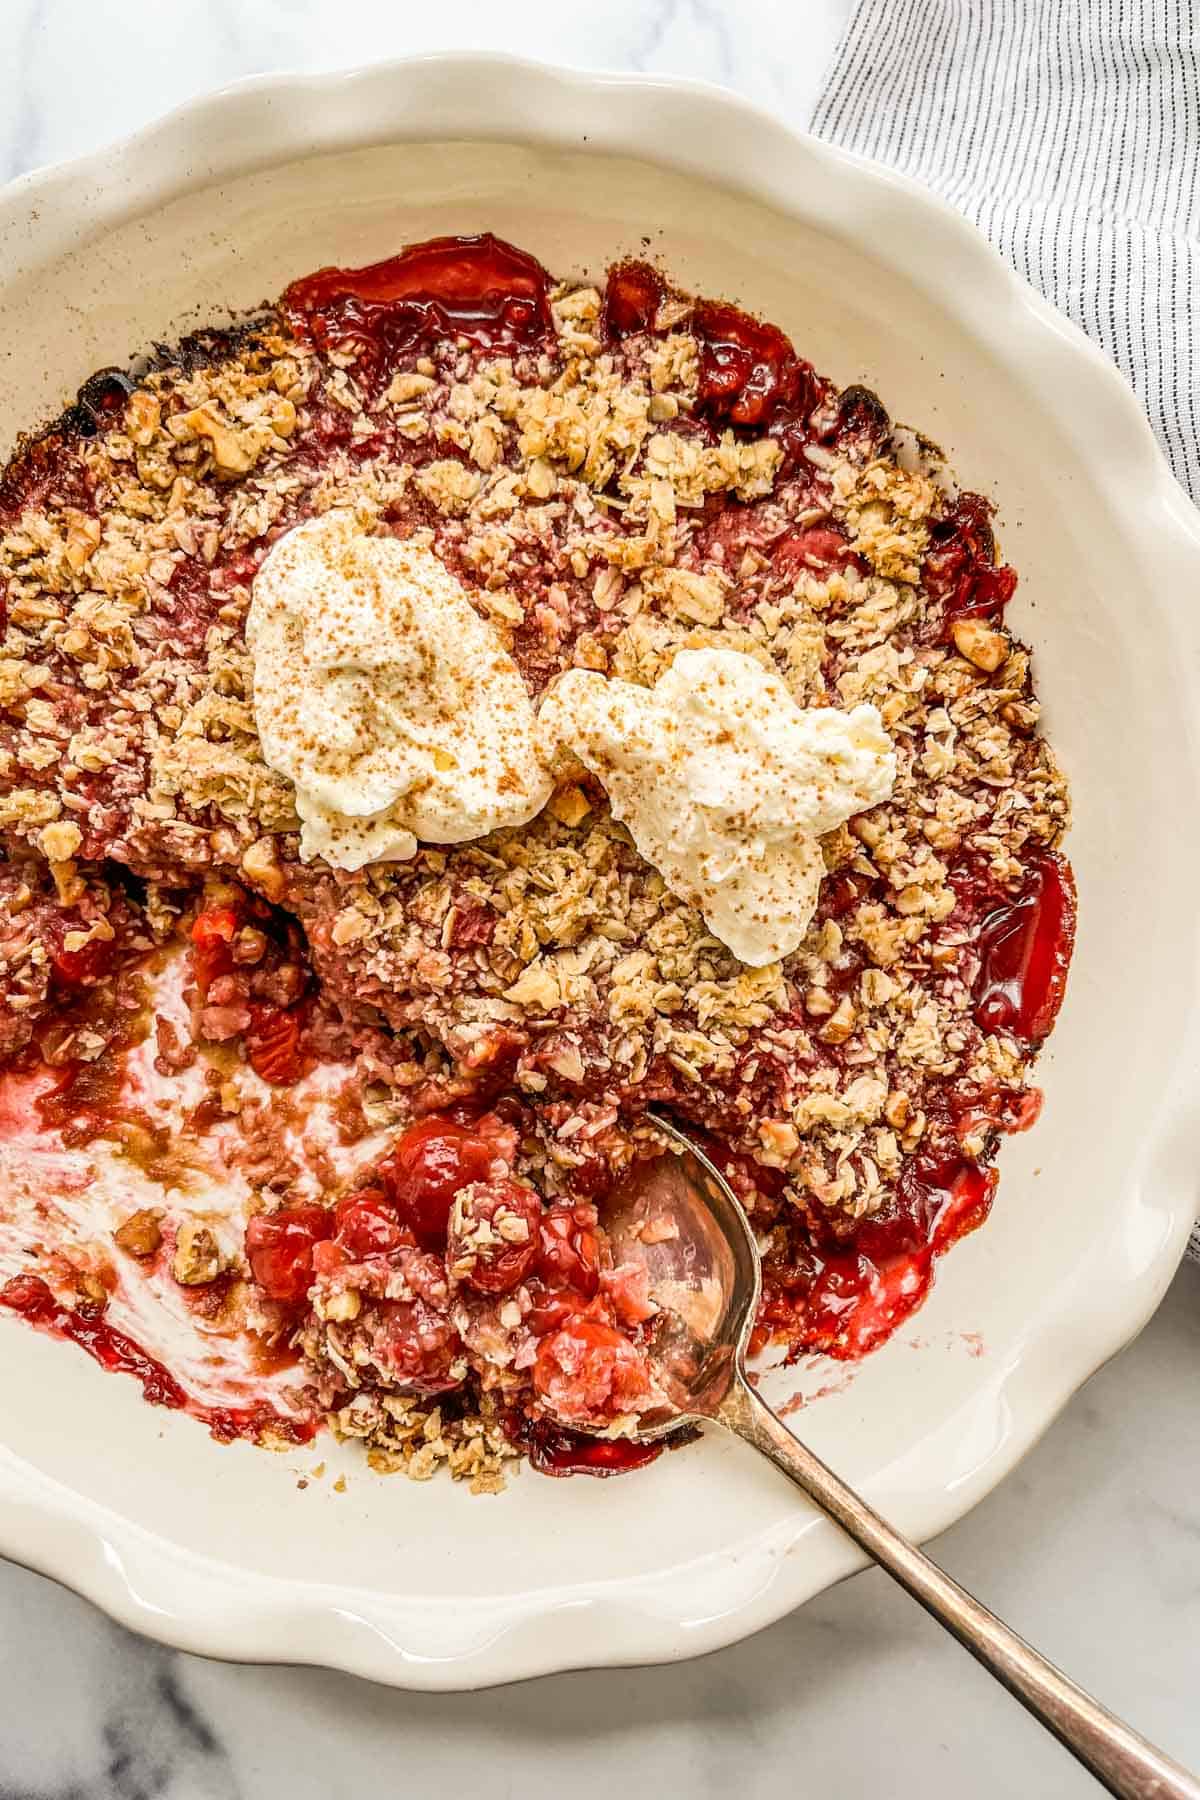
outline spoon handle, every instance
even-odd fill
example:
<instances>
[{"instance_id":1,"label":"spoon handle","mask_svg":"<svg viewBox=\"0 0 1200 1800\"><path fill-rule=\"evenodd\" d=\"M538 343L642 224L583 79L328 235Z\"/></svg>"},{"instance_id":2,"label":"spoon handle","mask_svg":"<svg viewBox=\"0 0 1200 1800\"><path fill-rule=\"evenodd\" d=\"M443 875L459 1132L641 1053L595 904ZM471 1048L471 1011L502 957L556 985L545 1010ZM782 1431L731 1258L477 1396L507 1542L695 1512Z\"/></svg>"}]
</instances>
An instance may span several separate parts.
<instances>
[{"instance_id":1,"label":"spoon handle","mask_svg":"<svg viewBox=\"0 0 1200 1800\"><path fill-rule=\"evenodd\" d=\"M1108 1791L1124 1800L1200 1800L1200 1782L1068 1679L886 1521L789 1431L763 1399L739 1376L715 1415L719 1422L761 1451L929 1612L1089 1769Z\"/></svg>"}]
</instances>

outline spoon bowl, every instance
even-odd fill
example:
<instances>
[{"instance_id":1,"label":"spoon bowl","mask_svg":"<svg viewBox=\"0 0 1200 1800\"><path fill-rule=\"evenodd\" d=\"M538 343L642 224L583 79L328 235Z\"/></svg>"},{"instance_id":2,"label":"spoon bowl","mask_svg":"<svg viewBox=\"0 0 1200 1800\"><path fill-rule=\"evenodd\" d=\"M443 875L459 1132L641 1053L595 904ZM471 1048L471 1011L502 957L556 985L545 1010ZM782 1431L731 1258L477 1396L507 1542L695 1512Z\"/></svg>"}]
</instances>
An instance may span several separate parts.
<instances>
[{"instance_id":1,"label":"spoon bowl","mask_svg":"<svg viewBox=\"0 0 1200 1800\"><path fill-rule=\"evenodd\" d=\"M658 1388L670 1399L670 1410L642 1415L637 1436L651 1441L686 1424L714 1418L732 1388L745 1357L761 1293L760 1258L751 1227L730 1186L704 1152L664 1117L653 1121L674 1149L658 1160L636 1164L605 1209L605 1228L617 1263L638 1262L647 1270L649 1292L658 1309L646 1346Z\"/></svg>"}]
</instances>

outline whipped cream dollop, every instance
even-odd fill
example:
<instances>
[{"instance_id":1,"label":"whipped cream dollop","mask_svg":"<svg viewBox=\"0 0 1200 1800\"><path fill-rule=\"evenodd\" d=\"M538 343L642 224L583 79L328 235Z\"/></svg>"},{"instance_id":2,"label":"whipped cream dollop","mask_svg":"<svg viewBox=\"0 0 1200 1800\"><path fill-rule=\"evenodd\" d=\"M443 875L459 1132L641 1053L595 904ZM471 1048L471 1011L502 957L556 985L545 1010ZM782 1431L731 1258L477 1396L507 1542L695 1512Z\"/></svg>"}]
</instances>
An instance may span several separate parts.
<instances>
[{"instance_id":1,"label":"whipped cream dollop","mask_svg":"<svg viewBox=\"0 0 1200 1800\"><path fill-rule=\"evenodd\" d=\"M798 947L813 916L825 867L818 837L890 796L897 771L893 745L873 704L860 705L847 712L832 708L800 708L780 679L743 652L711 648L680 651L652 690L583 670L568 670L550 691L539 712L539 737L548 760L565 747L604 785L613 814L627 826L641 855L659 871L668 887L701 911L711 931L746 965L764 966Z\"/></svg>"},{"instance_id":2,"label":"whipped cream dollop","mask_svg":"<svg viewBox=\"0 0 1200 1800\"><path fill-rule=\"evenodd\" d=\"M343 870L414 855L419 841L452 844L529 821L543 808L553 785L536 752L533 703L522 676L494 628L475 611L463 587L431 550L415 542L368 534L348 510L334 510L294 528L271 547L254 580L246 633L253 660L253 706L264 759L295 784L303 860L320 857Z\"/></svg>"}]
</instances>

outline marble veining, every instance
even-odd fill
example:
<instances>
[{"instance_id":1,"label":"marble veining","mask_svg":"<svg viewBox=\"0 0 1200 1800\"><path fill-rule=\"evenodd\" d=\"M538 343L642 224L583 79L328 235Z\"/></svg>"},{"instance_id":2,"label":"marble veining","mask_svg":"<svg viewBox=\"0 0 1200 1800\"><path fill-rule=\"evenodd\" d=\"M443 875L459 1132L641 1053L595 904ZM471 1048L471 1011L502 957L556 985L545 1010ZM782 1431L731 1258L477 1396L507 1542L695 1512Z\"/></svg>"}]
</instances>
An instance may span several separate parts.
<instances>
[{"instance_id":1,"label":"marble veining","mask_svg":"<svg viewBox=\"0 0 1200 1800\"><path fill-rule=\"evenodd\" d=\"M227 1800L282 1794L300 1800L373 1789L554 1797L665 1793L832 1796L832 1800L1006 1800L1014 1794L1066 1800L1098 1791L964 1655L876 1572L856 1578L748 1642L700 1661L662 1669L569 1675L472 1696L410 1696L321 1671L229 1667L169 1652L135 1638L44 1578L0 1564L0 1800ZM5 0L0 9L0 181L118 136L193 95L239 77L282 67L316 69L440 47L514 49L573 65L680 73L723 82L799 124L806 122L852 0L612 0L587 8L536 0L460 0L451 11L400 0L357 0L353 8L316 0ZM1200 1766L1200 1407L1200 1267L1186 1266L1138 1344L1092 1380L1017 1473L936 1546L945 1564L1084 1682L1181 1758Z\"/></svg>"}]
</instances>

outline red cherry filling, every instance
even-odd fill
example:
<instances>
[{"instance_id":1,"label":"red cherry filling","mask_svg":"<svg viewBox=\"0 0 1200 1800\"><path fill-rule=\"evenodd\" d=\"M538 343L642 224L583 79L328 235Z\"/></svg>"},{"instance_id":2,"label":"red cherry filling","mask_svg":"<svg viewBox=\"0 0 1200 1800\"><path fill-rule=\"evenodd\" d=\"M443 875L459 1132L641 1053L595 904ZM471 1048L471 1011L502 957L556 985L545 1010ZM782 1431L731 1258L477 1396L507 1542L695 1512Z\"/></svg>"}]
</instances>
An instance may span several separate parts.
<instances>
[{"instance_id":1,"label":"red cherry filling","mask_svg":"<svg viewBox=\"0 0 1200 1800\"><path fill-rule=\"evenodd\" d=\"M300 1049L302 1021L297 1009L254 1008L255 1019L245 1037L247 1059L260 1078L272 1085L282 1086L291 1085L304 1073L305 1061Z\"/></svg>"},{"instance_id":2,"label":"red cherry filling","mask_svg":"<svg viewBox=\"0 0 1200 1800\"><path fill-rule=\"evenodd\" d=\"M574 1205L559 1204L551 1207L541 1216L538 1247L529 1286L535 1303L526 1320L533 1335L542 1336L554 1331L586 1307L599 1290L601 1257L596 1208L584 1202Z\"/></svg>"},{"instance_id":3,"label":"red cherry filling","mask_svg":"<svg viewBox=\"0 0 1200 1800\"><path fill-rule=\"evenodd\" d=\"M710 417L745 426L766 424L780 408L793 409L812 371L798 359L789 339L778 327L755 319L734 306L706 302L696 307L691 326L700 344L698 391L699 409Z\"/></svg>"},{"instance_id":4,"label":"red cherry filling","mask_svg":"<svg viewBox=\"0 0 1200 1800\"><path fill-rule=\"evenodd\" d=\"M430 1115L408 1129L376 1171L384 1191L423 1246L433 1249L445 1248L450 1209L459 1190L474 1182L487 1181L497 1154L496 1145L474 1127L465 1126L445 1117Z\"/></svg>"},{"instance_id":5,"label":"red cherry filling","mask_svg":"<svg viewBox=\"0 0 1200 1800\"><path fill-rule=\"evenodd\" d=\"M905 1171L897 1194L885 1211L862 1223L843 1247L835 1237L799 1251L785 1267L769 1258L764 1269L764 1297L753 1347L758 1348L776 1332L784 1331L797 1350L818 1351L836 1358L855 1359L878 1347L923 1300L932 1284L934 1259L986 1218L997 1181L996 1173L970 1160L952 1158Z\"/></svg>"},{"instance_id":6,"label":"red cherry filling","mask_svg":"<svg viewBox=\"0 0 1200 1800\"><path fill-rule=\"evenodd\" d=\"M81 948L74 950L65 949L63 941L73 927L65 920L57 920L53 923L59 928L54 934L58 941L50 956L51 968L55 982L61 989L74 990L91 987L104 978L112 967L115 939L90 938ZM74 929L87 929L81 924Z\"/></svg>"},{"instance_id":7,"label":"red cherry filling","mask_svg":"<svg viewBox=\"0 0 1200 1800\"><path fill-rule=\"evenodd\" d=\"M206 996L214 980L231 972L234 966L233 941L241 925L240 913L233 907L221 905L205 909L198 914L191 928L191 951L193 972L202 997Z\"/></svg>"},{"instance_id":8,"label":"red cherry filling","mask_svg":"<svg viewBox=\"0 0 1200 1800\"><path fill-rule=\"evenodd\" d=\"M594 1297L599 1283L599 1242L595 1229L597 1222L596 1208L588 1204L560 1205L550 1207L541 1218L540 1241L536 1258L536 1273L550 1287L570 1287L586 1298Z\"/></svg>"},{"instance_id":9,"label":"red cherry filling","mask_svg":"<svg viewBox=\"0 0 1200 1800\"><path fill-rule=\"evenodd\" d=\"M454 1374L451 1367L462 1354L461 1338L447 1318L420 1298L410 1301L381 1301L374 1307L372 1318L372 1352L381 1370L398 1386L410 1392L428 1395L444 1392L460 1385L465 1373L465 1364Z\"/></svg>"},{"instance_id":10,"label":"red cherry filling","mask_svg":"<svg viewBox=\"0 0 1200 1800\"><path fill-rule=\"evenodd\" d=\"M555 1416L567 1423L603 1425L637 1409L651 1391L644 1359L629 1340L613 1327L591 1318L577 1316L540 1342L533 1371L535 1389Z\"/></svg>"},{"instance_id":11,"label":"red cherry filling","mask_svg":"<svg viewBox=\"0 0 1200 1800\"><path fill-rule=\"evenodd\" d=\"M446 941L448 949L456 949L489 944L492 939L499 921L499 915L493 908L463 899L455 902Z\"/></svg>"},{"instance_id":12,"label":"red cherry filling","mask_svg":"<svg viewBox=\"0 0 1200 1800\"><path fill-rule=\"evenodd\" d=\"M953 622L970 617L998 617L1014 594L1018 580L1015 569L995 563L995 544L991 524L992 506L983 496L965 492L959 496L945 517L933 524L921 577L931 599L943 605L941 638L948 639Z\"/></svg>"},{"instance_id":13,"label":"red cherry filling","mask_svg":"<svg viewBox=\"0 0 1200 1800\"><path fill-rule=\"evenodd\" d=\"M852 567L863 568L861 560L854 552L840 529L832 526L813 526L784 536L774 547L773 559L780 571L806 568L821 576L839 568Z\"/></svg>"},{"instance_id":14,"label":"red cherry filling","mask_svg":"<svg viewBox=\"0 0 1200 1800\"><path fill-rule=\"evenodd\" d=\"M820 916L840 918L856 906L871 890L877 878L862 873L842 871L830 877L823 883L819 906Z\"/></svg>"},{"instance_id":15,"label":"red cherry filling","mask_svg":"<svg viewBox=\"0 0 1200 1800\"><path fill-rule=\"evenodd\" d=\"M512 1291L529 1273L539 1252L539 1225L542 1214L541 1200L532 1189L508 1178L470 1185L459 1192L451 1210L446 1262L451 1273L481 1294L496 1295Z\"/></svg>"},{"instance_id":16,"label":"red cherry filling","mask_svg":"<svg viewBox=\"0 0 1200 1800\"><path fill-rule=\"evenodd\" d=\"M255 1280L269 1298L291 1305L303 1302L313 1281L313 1252L316 1245L332 1235L335 1217L327 1208L312 1204L304 1204L253 1217L249 1222L246 1233L246 1252Z\"/></svg>"},{"instance_id":17,"label":"red cherry filling","mask_svg":"<svg viewBox=\"0 0 1200 1800\"><path fill-rule=\"evenodd\" d=\"M280 959L296 953L288 930L263 902L245 894L238 902L211 905L198 912L190 931L190 952L194 977L202 1001L219 998L221 1004L245 1009L240 1017L250 1016L243 1040L247 1060L260 1078L274 1086L292 1086L305 1072L308 1061L300 1048L306 1011L302 1005L270 1004L251 998L258 980L274 981L276 999L302 998L306 978L301 967L292 961L279 968Z\"/></svg>"},{"instance_id":18,"label":"red cherry filling","mask_svg":"<svg viewBox=\"0 0 1200 1800\"><path fill-rule=\"evenodd\" d=\"M975 988L975 1021L986 1032L1008 1032L1030 1044L1042 1040L1051 1030L1063 997L1075 932L1076 904L1074 885L1068 865L1058 856L1049 853L1030 869L1026 888L1018 898L995 909L984 920L979 933L980 969Z\"/></svg>"},{"instance_id":19,"label":"red cherry filling","mask_svg":"<svg viewBox=\"0 0 1200 1800\"><path fill-rule=\"evenodd\" d=\"M1040 1089L1029 1088L1019 1090L1003 1089L969 1092L951 1110L950 1116L956 1140L962 1145L972 1135L1000 1132L1015 1134L1031 1129L1040 1115L1043 1099Z\"/></svg>"},{"instance_id":20,"label":"red cherry filling","mask_svg":"<svg viewBox=\"0 0 1200 1800\"><path fill-rule=\"evenodd\" d=\"M186 1404L186 1394L165 1367L124 1334L113 1329L104 1318L104 1306L88 1300L74 1310L61 1305L45 1281L39 1277L26 1275L12 1278L0 1289L0 1305L22 1314L29 1321L54 1335L74 1341L108 1371L132 1374L141 1384L144 1398L150 1403L178 1409Z\"/></svg>"},{"instance_id":21,"label":"red cherry filling","mask_svg":"<svg viewBox=\"0 0 1200 1800\"><path fill-rule=\"evenodd\" d=\"M619 339L635 333L652 329L664 291L664 281L652 266L642 261L630 260L614 266L608 272L602 315L602 330L608 339Z\"/></svg>"},{"instance_id":22,"label":"red cherry filling","mask_svg":"<svg viewBox=\"0 0 1200 1800\"><path fill-rule=\"evenodd\" d=\"M409 246L401 254L358 269L325 268L292 284L283 295L283 310L323 348L349 338L378 342L396 350L421 339L465 337L487 347L531 347L547 340L554 329L549 304L550 277L535 258L487 232L478 236L442 237Z\"/></svg>"},{"instance_id":23,"label":"red cherry filling","mask_svg":"<svg viewBox=\"0 0 1200 1800\"><path fill-rule=\"evenodd\" d=\"M665 1447L662 1443L640 1443L627 1438L609 1439L593 1437L570 1430L549 1419L538 1419L527 1423L515 1436L526 1452L533 1468L540 1474L557 1477L584 1474L599 1477L609 1477L642 1467L657 1459Z\"/></svg>"},{"instance_id":24,"label":"red cherry filling","mask_svg":"<svg viewBox=\"0 0 1200 1800\"><path fill-rule=\"evenodd\" d=\"M351 1261L361 1261L372 1256L384 1255L413 1242L412 1234L401 1225L396 1209L386 1198L381 1189L367 1188L341 1201L336 1208L336 1230L333 1242Z\"/></svg>"}]
</instances>

